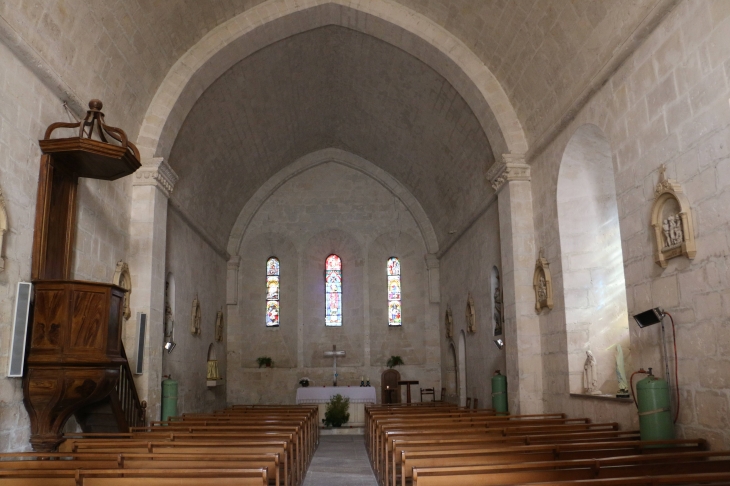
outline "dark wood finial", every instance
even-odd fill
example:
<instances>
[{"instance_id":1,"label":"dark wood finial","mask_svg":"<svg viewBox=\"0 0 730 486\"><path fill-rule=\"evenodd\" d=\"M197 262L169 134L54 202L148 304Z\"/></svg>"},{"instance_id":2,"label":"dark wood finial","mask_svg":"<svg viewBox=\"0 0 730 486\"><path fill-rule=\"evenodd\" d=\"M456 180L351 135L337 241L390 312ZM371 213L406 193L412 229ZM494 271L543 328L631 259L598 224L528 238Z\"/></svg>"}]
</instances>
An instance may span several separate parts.
<instances>
[{"instance_id":1,"label":"dark wood finial","mask_svg":"<svg viewBox=\"0 0 730 486\"><path fill-rule=\"evenodd\" d=\"M103 105L102 101L98 99L91 99L89 103L89 108L94 111L99 111L102 109Z\"/></svg>"}]
</instances>

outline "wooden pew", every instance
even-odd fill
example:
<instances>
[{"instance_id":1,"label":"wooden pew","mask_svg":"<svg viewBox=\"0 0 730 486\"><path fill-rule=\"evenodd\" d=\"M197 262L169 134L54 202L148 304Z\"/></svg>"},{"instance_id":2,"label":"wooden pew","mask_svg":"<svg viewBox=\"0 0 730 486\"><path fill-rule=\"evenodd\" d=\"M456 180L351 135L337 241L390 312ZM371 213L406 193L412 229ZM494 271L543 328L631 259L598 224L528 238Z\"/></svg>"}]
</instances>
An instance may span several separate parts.
<instances>
[{"instance_id":1,"label":"wooden pew","mask_svg":"<svg viewBox=\"0 0 730 486\"><path fill-rule=\"evenodd\" d=\"M208 455L190 454L102 453L48 453L40 455L36 453L2 453L0 457L0 470L23 470L36 469L40 470L83 469L191 469L195 468L206 469L247 469L268 468L271 484L285 486L280 474L280 461L278 453L264 454L257 453L241 454L212 454Z\"/></svg>"},{"instance_id":2,"label":"wooden pew","mask_svg":"<svg viewBox=\"0 0 730 486\"><path fill-rule=\"evenodd\" d=\"M642 456L607 459L599 461L563 461L547 464L538 463L491 466L470 466L439 468L414 468L413 486L479 486L517 484L538 484L542 486L623 486L669 484L675 485L688 484L727 484L730 479L730 460L727 452L723 453L704 452L705 457L681 457L688 453ZM709 460L719 454L723 454L724 460Z\"/></svg>"},{"instance_id":3,"label":"wooden pew","mask_svg":"<svg viewBox=\"0 0 730 486\"><path fill-rule=\"evenodd\" d=\"M83 469L45 470L0 470L0 483L4 486L174 486L267 486L268 478L266 468L260 469L212 469L144 470L95 469L87 470Z\"/></svg>"},{"instance_id":4,"label":"wooden pew","mask_svg":"<svg viewBox=\"0 0 730 486\"><path fill-rule=\"evenodd\" d=\"M83 439L74 443L72 452L114 453L185 454L207 455L214 454L228 454L232 455L256 453L261 454L278 454L281 459L283 482L287 485L296 485L303 477L303 473L298 473L292 470L292 463L289 459L289 444L283 441L277 442L263 439L247 441L228 441L223 443L216 441L209 442L200 440L178 441L108 440Z\"/></svg>"},{"instance_id":5,"label":"wooden pew","mask_svg":"<svg viewBox=\"0 0 730 486\"><path fill-rule=\"evenodd\" d=\"M476 449L470 448L458 450L430 451L403 451L402 456L401 485L404 486L413 475L413 470L467 466L501 466L514 465L514 469L526 468L531 463L547 464L552 462L556 468L559 462L594 466L598 463L603 464L606 458L626 461L624 457L651 457L655 456L674 457L680 460L691 457L701 457L690 454L718 454L705 451L707 442L701 440L678 440L645 442L640 441L624 442L607 442L554 444L523 446L511 445L504 447L484 449ZM459 476L458 484L466 484ZM501 469L497 467L492 469L492 473ZM550 467L543 466L541 471ZM666 453L669 447L672 453ZM580 464L579 460L588 461ZM653 459L642 459L647 462ZM730 455L727 458L730 465Z\"/></svg>"}]
</instances>

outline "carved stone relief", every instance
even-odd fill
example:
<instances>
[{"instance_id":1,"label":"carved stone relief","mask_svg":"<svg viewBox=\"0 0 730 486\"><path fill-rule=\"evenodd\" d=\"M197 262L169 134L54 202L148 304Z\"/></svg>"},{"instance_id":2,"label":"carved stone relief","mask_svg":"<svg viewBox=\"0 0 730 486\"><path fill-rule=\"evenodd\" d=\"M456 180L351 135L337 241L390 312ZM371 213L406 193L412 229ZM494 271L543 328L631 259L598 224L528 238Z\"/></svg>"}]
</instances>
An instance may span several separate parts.
<instances>
[{"instance_id":1,"label":"carved stone relief","mask_svg":"<svg viewBox=\"0 0 730 486\"><path fill-rule=\"evenodd\" d=\"M453 336L453 319L452 312L450 306L447 305L447 308L445 314L445 321L446 337L448 338L452 338Z\"/></svg>"},{"instance_id":2,"label":"carved stone relief","mask_svg":"<svg viewBox=\"0 0 730 486\"><path fill-rule=\"evenodd\" d=\"M541 249L536 264L533 279L533 285L535 293L535 297L536 301L535 308L538 313L544 308L551 309L553 308L553 300L552 281L548 261L544 258L543 249Z\"/></svg>"},{"instance_id":3,"label":"carved stone relief","mask_svg":"<svg viewBox=\"0 0 730 486\"><path fill-rule=\"evenodd\" d=\"M128 265L126 262L120 260L117 264L113 278L113 283L118 286L128 291L124 294L123 305L123 315L125 320L127 320L131 317L130 298L132 290L132 283Z\"/></svg>"},{"instance_id":4,"label":"carved stone relief","mask_svg":"<svg viewBox=\"0 0 730 486\"><path fill-rule=\"evenodd\" d=\"M476 330L475 307L472 295L469 292L465 311L465 315L467 326L467 331L475 334Z\"/></svg>"},{"instance_id":5,"label":"carved stone relief","mask_svg":"<svg viewBox=\"0 0 730 486\"><path fill-rule=\"evenodd\" d=\"M191 327L190 331L192 335L196 336L201 334L201 309L199 301L197 295L196 296L193 301L192 307L191 322Z\"/></svg>"},{"instance_id":6,"label":"carved stone relief","mask_svg":"<svg viewBox=\"0 0 730 486\"><path fill-rule=\"evenodd\" d=\"M660 178L655 189L651 220L655 235L655 262L663 268L667 266L667 260L684 255L692 260L696 254L692 214L689 202L680 185L674 180L666 178L666 169L663 164L660 169Z\"/></svg>"}]
</instances>

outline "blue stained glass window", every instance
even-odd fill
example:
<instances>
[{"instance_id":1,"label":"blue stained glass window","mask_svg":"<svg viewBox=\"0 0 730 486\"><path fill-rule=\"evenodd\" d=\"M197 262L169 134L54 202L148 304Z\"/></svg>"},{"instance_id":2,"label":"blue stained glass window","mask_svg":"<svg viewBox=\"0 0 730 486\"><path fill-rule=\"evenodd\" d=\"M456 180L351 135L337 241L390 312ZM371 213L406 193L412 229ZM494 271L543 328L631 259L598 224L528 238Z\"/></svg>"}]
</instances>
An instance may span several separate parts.
<instances>
[{"instance_id":1,"label":"blue stained glass window","mask_svg":"<svg viewBox=\"0 0 730 486\"><path fill-rule=\"evenodd\" d=\"M342 326L342 263L340 257L334 254L327 257L325 264L325 292L326 296L325 303L325 322L326 326Z\"/></svg>"},{"instance_id":2,"label":"blue stained glass window","mask_svg":"<svg viewBox=\"0 0 730 486\"><path fill-rule=\"evenodd\" d=\"M270 257L266 263L266 327L273 327L279 326L280 294L280 262L276 257Z\"/></svg>"},{"instance_id":3,"label":"blue stained glass window","mask_svg":"<svg viewBox=\"0 0 730 486\"><path fill-rule=\"evenodd\" d=\"M387 276L388 312L388 322L390 326L398 326L402 325L401 310L402 306L401 277L401 271L399 259L395 257L390 257L387 262Z\"/></svg>"}]
</instances>

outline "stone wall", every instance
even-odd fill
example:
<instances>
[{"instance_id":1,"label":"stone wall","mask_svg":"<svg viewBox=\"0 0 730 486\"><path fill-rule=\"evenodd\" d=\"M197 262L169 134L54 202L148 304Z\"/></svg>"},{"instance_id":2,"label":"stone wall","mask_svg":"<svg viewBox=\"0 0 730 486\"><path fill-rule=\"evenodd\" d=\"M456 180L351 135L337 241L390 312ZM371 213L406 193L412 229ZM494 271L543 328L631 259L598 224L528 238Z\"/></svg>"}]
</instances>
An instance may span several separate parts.
<instances>
[{"instance_id":1,"label":"stone wall","mask_svg":"<svg viewBox=\"0 0 730 486\"><path fill-rule=\"evenodd\" d=\"M497 201L495 200L478 220L474 223L440 259L441 293L439 336L442 364L442 380L445 388L451 378L450 367L452 345L458 358L459 348L459 334L467 329L465 314L467 299L470 292L474 300L477 332L473 333L466 333L466 396L479 399L479 408L491 408L491 378L495 370L499 369L505 374L505 352L498 349L494 343L493 323L493 292L491 278L493 267L501 269L500 245ZM454 326L453 338L447 339L444 320L447 305L451 307ZM456 397L451 397L451 401L456 401Z\"/></svg>"},{"instance_id":2,"label":"stone wall","mask_svg":"<svg viewBox=\"0 0 730 486\"><path fill-rule=\"evenodd\" d=\"M173 309L175 349L170 353L162 352L162 374L169 375L178 383L178 413L207 412L225 407L226 394L224 384L208 388L206 384L207 363L209 347L212 342L221 375L228 382L226 370L226 330L228 326L225 302L225 289L226 261L218 254L183 220L178 212L172 209L168 211L167 232L166 275L175 281L170 297ZM191 335L192 303L196 295L200 303L202 315L200 335ZM218 311L224 311L224 333L222 342L215 341L215 324ZM156 416L149 420L160 420Z\"/></svg>"},{"instance_id":3,"label":"stone wall","mask_svg":"<svg viewBox=\"0 0 730 486\"><path fill-rule=\"evenodd\" d=\"M48 125L57 121L69 121L61 102L28 68L24 66L4 44L0 43L0 122L0 185L7 209L9 230L6 234L2 253L6 258L4 271L0 275L0 369L7 370L9 344L12 333L12 319L18 281L30 281L32 246L40 154L38 143ZM81 179L78 190L77 227L72 278L111 282L117 261L126 258L128 244L129 196L129 180L113 182L95 181ZM28 449L29 425L22 399L21 383L19 379L1 377L0 385L0 451Z\"/></svg>"},{"instance_id":4,"label":"stone wall","mask_svg":"<svg viewBox=\"0 0 730 486\"><path fill-rule=\"evenodd\" d=\"M624 426L637 425L634 405L568 397L568 378L559 374L568 369L565 348L565 322L560 243L558 235L556 189L561 159L572 134L585 123L598 125L610 141L615 174L629 316L658 305L675 315L682 410L678 424L679 436L709 438L714 446L728 446L727 414L730 403L727 316L730 312L728 293L730 286L730 244L727 237L730 226L730 168L728 86L730 11L728 2L683 1L612 77L556 139L532 161L532 169L536 235L539 246L543 246L554 273L555 308L539 318L543 335L545 395L548 411L562 411L599 420L619 420ZM665 270L653 262L653 234L650 225L650 212L660 164L667 164L667 176L681 183L693 209L698 255L691 261L683 257L671 260ZM663 376L658 326L642 329L630 322L633 368L652 367Z\"/></svg>"},{"instance_id":5,"label":"stone wall","mask_svg":"<svg viewBox=\"0 0 730 486\"><path fill-rule=\"evenodd\" d=\"M332 162L312 167L286 181L267 198L248 225L241 244L237 304L229 306L230 325L228 336L228 403L293 403L298 380L306 376L316 385L329 385L332 381L332 360L322 355L335 344L347 354L338 360L338 385L359 385L361 376L369 377L372 385L378 387L386 360L392 355L400 355L406 364L398 368L403 378L419 380L422 387L440 387L440 358L437 349L438 325L435 306L429 303L424 241L413 217L400 200L369 174ZM339 254L343 263L343 327L324 327L324 260L332 253ZM402 267L403 297L403 327L389 327L386 314L386 260L392 256L400 258ZM280 327L267 329L264 319L265 299L265 261L275 255L281 262ZM266 355L273 358L275 367L259 369L255 358Z\"/></svg>"}]
</instances>

